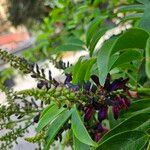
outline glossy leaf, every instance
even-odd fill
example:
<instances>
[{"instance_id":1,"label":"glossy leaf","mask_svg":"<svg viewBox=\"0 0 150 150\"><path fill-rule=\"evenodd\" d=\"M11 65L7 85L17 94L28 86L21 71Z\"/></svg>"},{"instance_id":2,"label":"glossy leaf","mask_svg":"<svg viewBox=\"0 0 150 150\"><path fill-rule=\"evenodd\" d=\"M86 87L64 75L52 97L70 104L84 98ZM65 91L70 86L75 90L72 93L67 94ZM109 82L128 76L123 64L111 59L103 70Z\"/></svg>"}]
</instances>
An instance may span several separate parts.
<instances>
[{"instance_id":1,"label":"glossy leaf","mask_svg":"<svg viewBox=\"0 0 150 150\"><path fill-rule=\"evenodd\" d=\"M145 63L145 67L146 73L149 79L150 79L150 38L148 38L146 46L145 58L146 62Z\"/></svg>"},{"instance_id":2,"label":"glossy leaf","mask_svg":"<svg viewBox=\"0 0 150 150\"><path fill-rule=\"evenodd\" d=\"M49 150L50 145L53 141L56 135L64 124L69 118L71 114L71 112L67 110L66 110L62 112L50 125L47 132L46 139L46 143L45 150Z\"/></svg>"},{"instance_id":3,"label":"glossy leaf","mask_svg":"<svg viewBox=\"0 0 150 150\"><path fill-rule=\"evenodd\" d=\"M89 49L90 53L90 55L91 57L93 53L96 45L99 40L106 32L108 28L106 28L102 29L104 28L100 29L97 33L96 31L96 34L94 34L90 43Z\"/></svg>"},{"instance_id":4,"label":"glossy leaf","mask_svg":"<svg viewBox=\"0 0 150 150\"><path fill-rule=\"evenodd\" d=\"M142 18L143 14L144 13L138 13L134 14L130 14L125 16L125 17L121 19L120 23L127 22L125 21L131 20L132 21L137 20Z\"/></svg>"},{"instance_id":5,"label":"glossy leaf","mask_svg":"<svg viewBox=\"0 0 150 150\"><path fill-rule=\"evenodd\" d=\"M42 112L40 118L44 116L51 107L55 105L54 104L47 106Z\"/></svg>"},{"instance_id":6,"label":"glossy leaf","mask_svg":"<svg viewBox=\"0 0 150 150\"><path fill-rule=\"evenodd\" d=\"M143 13L144 9L144 5L140 4L132 4L134 5L130 5L122 6L118 8L118 12L122 12L135 11L140 11L141 12L142 11Z\"/></svg>"},{"instance_id":7,"label":"glossy leaf","mask_svg":"<svg viewBox=\"0 0 150 150\"><path fill-rule=\"evenodd\" d=\"M126 119L126 120L122 122L114 128L107 133L102 139L101 142L104 141L112 136L121 132L132 130L137 130L137 128L139 132L139 130L142 131L146 131L149 127L150 129L150 113L141 113Z\"/></svg>"},{"instance_id":8,"label":"glossy leaf","mask_svg":"<svg viewBox=\"0 0 150 150\"><path fill-rule=\"evenodd\" d=\"M71 44L65 44L60 46L55 49L55 53L58 52L71 51L77 51L84 50L84 47L79 45L70 43Z\"/></svg>"},{"instance_id":9,"label":"glossy leaf","mask_svg":"<svg viewBox=\"0 0 150 150\"><path fill-rule=\"evenodd\" d=\"M78 61L75 65L73 71L73 78L72 82L75 83L79 82L78 81L78 73L80 68L82 64L82 58L84 57L80 57Z\"/></svg>"},{"instance_id":10,"label":"glossy leaf","mask_svg":"<svg viewBox=\"0 0 150 150\"><path fill-rule=\"evenodd\" d=\"M111 55L117 52L120 52L121 50L130 49L128 48L141 49L145 49L146 43L149 36L149 35L145 30L138 28L132 28L128 30L119 37L115 43L112 49L111 54Z\"/></svg>"},{"instance_id":11,"label":"glossy leaf","mask_svg":"<svg viewBox=\"0 0 150 150\"><path fill-rule=\"evenodd\" d=\"M134 61L134 60L138 60L142 59L142 55L140 51L136 50L128 49L130 50L127 50L121 54L118 58L114 63L111 68L111 69L117 67L121 66L123 64Z\"/></svg>"},{"instance_id":12,"label":"glossy leaf","mask_svg":"<svg viewBox=\"0 0 150 150\"><path fill-rule=\"evenodd\" d=\"M138 2L144 4L148 4L149 2L149 0L135 0Z\"/></svg>"},{"instance_id":13,"label":"glossy leaf","mask_svg":"<svg viewBox=\"0 0 150 150\"><path fill-rule=\"evenodd\" d=\"M150 18L149 20L150 16L150 12L149 14L150 10L150 0L149 3L148 2L145 6L145 10L141 20L139 24L139 28L140 27L150 32Z\"/></svg>"},{"instance_id":14,"label":"glossy leaf","mask_svg":"<svg viewBox=\"0 0 150 150\"><path fill-rule=\"evenodd\" d=\"M90 79L91 73L91 69L94 64L96 61L96 59L95 58L91 58L88 62L88 65L86 69L84 80L87 81Z\"/></svg>"},{"instance_id":15,"label":"glossy leaf","mask_svg":"<svg viewBox=\"0 0 150 150\"><path fill-rule=\"evenodd\" d=\"M75 37L69 37L71 38L67 39L66 44L73 44L81 46L85 45L84 44L84 42L79 39Z\"/></svg>"},{"instance_id":16,"label":"glossy leaf","mask_svg":"<svg viewBox=\"0 0 150 150\"><path fill-rule=\"evenodd\" d=\"M99 72L99 76L100 84L103 85L104 85L106 77L109 71L109 66L108 68L110 56L112 46L115 41L114 39L109 39L111 40L106 41L100 49L98 53L97 62L97 64Z\"/></svg>"},{"instance_id":17,"label":"glossy leaf","mask_svg":"<svg viewBox=\"0 0 150 150\"><path fill-rule=\"evenodd\" d=\"M109 138L100 144L96 150L120 150L118 149L125 150L138 150L142 148L143 148L143 147L146 143L148 139L148 137L144 132L138 131L126 131L128 132L123 132L115 135Z\"/></svg>"},{"instance_id":18,"label":"glossy leaf","mask_svg":"<svg viewBox=\"0 0 150 150\"><path fill-rule=\"evenodd\" d=\"M53 106L49 108L46 112L40 119L38 125L36 129L37 132L40 132L43 128L57 117L61 112L65 110L64 108L60 108L59 110L58 106L54 105Z\"/></svg>"},{"instance_id":19,"label":"glossy leaf","mask_svg":"<svg viewBox=\"0 0 150 150\"><path fill-rule=\"evenodd\" d=\"M87 145L78 140L75 136L73 136L73 140L74 150L90 150L90 146Z\"/></svg>"},{"instance_id":20,"label":"glossy leaf","mask_svg":"<svg viewBox=\"0 0 150 150\"><path fill-rule=\"evenodd\" d=\"M72 110L72 122L71 120L73 134L74 134L77 139L83 143L91 146L95 146L94 147L98 145L91 139L91 138L84 125L79 114L77 109L76 108L75 106Z\"/></svg>"},{"instance_id":21,"label":"glossy leaf","mask_svg":"<svg viewBox=\"0 0 150 150\"><path fill-rule=\"evenodd\" d=\"M93 36L93 35L99 27L99 26L103 20L104 21L107 17L105 16L101 16L103 17L98 17L93 20L90 25L87 31L86 38L86 43L87 47L88 47Z\"/></svg>"}]
</instances>

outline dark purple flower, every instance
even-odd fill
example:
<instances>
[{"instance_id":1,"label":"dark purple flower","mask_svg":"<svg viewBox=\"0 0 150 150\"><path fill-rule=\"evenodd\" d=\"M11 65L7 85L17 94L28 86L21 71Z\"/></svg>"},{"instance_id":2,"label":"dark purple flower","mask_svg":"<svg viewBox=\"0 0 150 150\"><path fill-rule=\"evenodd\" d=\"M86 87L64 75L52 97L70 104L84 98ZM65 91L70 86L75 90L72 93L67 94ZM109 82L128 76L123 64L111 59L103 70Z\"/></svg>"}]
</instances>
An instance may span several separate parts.
<instances>
[{"instance_id":1,"label":"dark purple flower","mask_svg":"<svg viewBox=\"0 0 150 150\"><path fill-rule=\"evenodd\" d=\"M70 83L72 80L72 75L70 74L66 74L66 78L64 82L64 84Z\"/></svg>"},{"instance_id":2,"label":"dark purple flower","mask_svg":"<svg viewBox=\"0 0 150 150\"><path fill-rule=\"evenodd\" d=\"M103 122L101 121L107 118L108 107L106 106L103 107L102 106L98 113L98 118L99 122Z\"/></svg>"},{"instance_id":3,"label":"dark purple flower","mask_svg":"<svg viewBox=\"0 0 150 150\"><path fill-rule=\"evenodd\" d=\"M110 85L110 78L111 80L110 74L108 74L105 81L104 88L105 89L108 91L109 91Z\"/></svg>"},{"instance_id":4,"label":"dark purple flower","mask_svg":"<svg viewBox=\"0 0 150 150\"><path fill-rule=\"evenodd\" d=\"M94 97L93 96L92 103L92 104L95 110L99 110L101 108L101 104L98 102L98 98Z\"/></svg>"},{"instance_id":5,"label":"dark purple flower","mask_svg":"<svg viewBox=\"0 0 150 150\"><path fill-rule=\"evenodd\" d=\"M120 114L120 110L118 106L113 106L112 108L113 114L115 119L117 120Z\"/></svg>"},{"instance_id":6,"label":"dark purple flower","mask_svg":"<svg viewBox=\"0 0 150 150\"><path fill-rule=\"evenodd\" d=\"M89 91L91 86L91 83L89 82L87 82L83 84L83 88L87 91Z\"/></svg>"},{"instance_id":7,"label":"dark purple flower","mask_svg":"<svg viewBox=\"0 0 150 150\"><path fill-rule=\"evenodd\" d=\"M103 126L102 125L101 123L97 123L96 128L98 131L105 134L106 133L109 131L108 128L107 128Z\"/></svg>"},{"instance_id":8,"label":"dark purple flower","mask_svg":"<svg viewBox=\"0 0 150 150\"><path fill-rule=\"evenodd\" d=\"M127 83L129 79L128 78L126 79L120 78L115 80L110 84L109 91L114 91L120 89L125 89L126 87L126 83Z\"/></svg>"},{"instance_id":9,"label":"dark purple flower","mask_svg":"<svg viewBox=\"0 0 150 150\"><path fill-rule=\"evenodd\" d=\"M125 99L119 96L116 96L115 98L116 99L114 100L118 102L118 107L121 109L128 107L127 106L124 100Z\"/></svg>"},{"instance_id":10,"label":"dark purple flower","mask_svg":"<svg viewBox=\"0 0 150 150\"><path fill-rule=\"evenodd\" d=\"M96 75L92 75L91 78L95 83L96 85L100 85L99 79Z\"/></svg>"},{"instance_id":11,"label":"dark purple flower","mask_svg":"<svg viewBox=\"0 0 150 150\"><path fill-rule=\"evenodd\" d=\"M98 122L95 127L95 129L102 133L104 130L104 129L101 123Z\"/></svg>"},{"instance_id":12,"label":"dark purple flower","mask_svg":"<svg viewBox=\"0 0 150 150\"><path fill-rule=\"evenodd\" d=\"M94 138L94 139L97 143L101 138L101 134L99 133L95 133Z\"/></svg>"},{"instance_id":13,"label":"dark purple flower","mask_svg":"<svg viewBox=\"0 0 150 150\"><path fill-rule=\"evenodd\" d=\"M129 100L126 96L124 99L124 100L127 107L127 109L130 105L131 104L130 99Z\"/></svg>"},{"instance_id":14,"label":"dark purple flower","mask_svg":"<svg viewBox=\"0 0 150 150\"><path fill-rule=\"evenodd\" d=\"M85 112L84 121L89 121L93 115L94 113L94 111L93 106L88 106L90 107L86 108Z\"/></svg>"}]
</instances>

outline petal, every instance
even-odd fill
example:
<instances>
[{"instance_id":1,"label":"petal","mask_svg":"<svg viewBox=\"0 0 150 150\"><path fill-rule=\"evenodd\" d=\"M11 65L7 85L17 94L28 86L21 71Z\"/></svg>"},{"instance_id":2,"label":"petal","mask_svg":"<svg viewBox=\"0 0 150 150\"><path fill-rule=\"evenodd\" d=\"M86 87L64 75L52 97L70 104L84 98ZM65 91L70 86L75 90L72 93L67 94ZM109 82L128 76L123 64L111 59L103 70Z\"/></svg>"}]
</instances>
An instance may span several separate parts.
<instances>
[{"instance_id":1,"label":"petal","mask_svg":"<svg viewBox=\"0 0 150 150\"><path fill-rule=\"evenodd\" d=\"M92 75L91 78L95 83L96 85L100 85L99 79L98 76L94 75Z\"/></svg>"},{"instance_id":2,"label":"petal","mask_svg":"<svg viewBox=\"0 0 150 150\"><path fill-rule=\"evenodd\" d=\"M88 82L83 84L83 88L87 91L89 91L91 86L91 84L92 83Z\"/></svg>"},{"instance_id":3,"label":"petal","mask_svg":"<svg viewBox=\"0 0 150 150\"><path fill-rule=\"evenodd\" d=\"M128 78L123 80L123 78L119 78L119 79L114 80L110 85L109 91L114 91L120 89L125 89L126 87L126 83L127 83L129 79Z\"/></svg>"},{"instance_id":4,"label":"petal","mask_svg":"<svg viewBox=\"0 0 150 150\"><path fill-rule=\"evenodd\" d=\"M85 121L89 121L92 117L94 113L94 110L92 106L91 106L89 107L85 110L84 122Z\"/></svg>"},{"instance_id":5,"label":"petal","mask_svg":"<svg viewBox=\"0 0 150 150\"><path fill-rule=\"evenodd\" d=\"M124 98L120 97L121 96L116 96L115 99L117 101L119 105L118 107L121 109L125 108L126 110L127 106L125 102Z\"/></svg>"},{"instance_id":6,"label":"petal","mask_svg":"<svg viewBox=\"0 0 150 150\"><path fill-rule=\"evenodd\" d=\"M101 108L98 113L98 118L99 122L103 122L101 121L107 118L108 107L106 105L105 107L101 107Z\"/></svg>"},{"instance_id":7,"label":"petal","mask_svg":"<svg viewBox=\"0 0 150 150\"><path fill-rule=\"evenodd\" d=\"M120 114L120 110L119 107L115 106L113 106L112 109L115 121L116 120L117 120Z\"/></svg>"},{"instance_id":8,"label":"petal","mask_svg":"<svg viewBox=\"0 0 150 150\"><path fill-rule=\"evenodd\" d=\"M101 134L100 133L96 133L94 136L94 139L97 143L101 138Z\"/></svg>"},{"instance_id":9,"label":"petal","mask_svg":"<svg viewBox=\"0 0 150 150\"><path fill-rule=\"evenodd\" d=\"M101 108L101 104L97 101L95 97L92 99L92 106L93 106L95 110L99 110Z\"/></svg>"},{"instance_id":10,"label":"petal","mask_svg":"<svg viewBox=\"0 0 150 150\"><path fill-rule=\"evenodd\" d=\"M64 84L66 84L72 81L72 75L70 74L66 74L66 78L64 82Z\"/></svg>"},{"instance_id":11,"label":"petal","mask_svg":"<svg viewBox=\"0 0 150 150\"><path fill-rule=\"evenodd\" d=\"M105 88L108 92L109 90L110 84L110 80L111 78L109 73L106 78L106 80L104 86L104 90Z\"/></svg>"},{"instance_id":12,"label":"petal","mask_svg":"<svg viewBox=\"0 0 150 150\"><path fill-rule=\"evenodd\" d=\"M124 100L127 107L129 107L131 103L130 100L130 98L129 100L126 96L124 99Z\"/></svg>"}]
</instances>

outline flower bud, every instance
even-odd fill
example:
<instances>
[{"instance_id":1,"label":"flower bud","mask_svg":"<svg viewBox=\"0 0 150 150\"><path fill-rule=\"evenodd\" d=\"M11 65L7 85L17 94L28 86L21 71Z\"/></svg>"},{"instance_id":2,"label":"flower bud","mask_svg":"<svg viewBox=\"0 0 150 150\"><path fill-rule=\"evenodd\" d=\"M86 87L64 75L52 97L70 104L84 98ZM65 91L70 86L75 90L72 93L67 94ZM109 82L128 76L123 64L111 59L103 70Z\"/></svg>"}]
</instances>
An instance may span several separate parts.
<instances>
[{"instance_id":1,"label":"flower bud","mask_svg":"<svg viewBox=\"0 0 150 150\"><path fill-rule=\"evenodd\" d=\"M93 115L94 111L93 107L91 106L89 107L85 110L84 122L85 121L89 121Z\"/></svg>"},{"instance_id":2,"label":"flower bud","mask_svg":"<svg viewBox=\"0 0 150 150\"><path fill-rule=\"evenodd\" d=\"M113 106L112 109L115 121L116 120L117 120L119 116L120 112L120 111L119 107L115 106Z\"/></svg>"},{"instance_id":3,"label":"flower bud","mask_svg":"<svg viewBox=\"0 0 150 150\"><path fill-rule=\"evenodd\" d=\"M103 107L102 106L98 113L98 118L99 122L103 122L101 121L107 118L107 115L108 107L106 106Z\"/></svg>"},{"instance_id":4,"label":"flower bud","mask_svg":"<svg viewBox=\"0 0 150 150\"><path fill-rule=\"evenodd\" d=\"M94 136L94 139L97 143L101 138L101 134L100 133L96 133Z\"/></svg>"}]
</instances>

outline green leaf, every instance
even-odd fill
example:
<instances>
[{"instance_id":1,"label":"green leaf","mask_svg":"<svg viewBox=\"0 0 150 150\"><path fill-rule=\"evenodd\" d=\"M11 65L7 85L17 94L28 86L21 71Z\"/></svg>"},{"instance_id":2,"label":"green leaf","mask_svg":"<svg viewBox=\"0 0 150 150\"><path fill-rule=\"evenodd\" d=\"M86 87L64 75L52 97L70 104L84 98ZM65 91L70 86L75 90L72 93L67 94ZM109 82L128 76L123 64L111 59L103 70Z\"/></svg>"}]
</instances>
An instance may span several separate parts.
<instances>
[{"instance_id":1,"label":"green leaf","mask_svg":"<svg viewBox=\"0 0 150 150\"><path fill-rule=\"evenodd\" d=\"M111 55L122 50L128 49L130 48L139 49L143 49L145 48L147 39L148 39L149 35L145 30L138 28L132 28L128 30L119 37L113 46L111 53Z\"/></svg>"},{"instance_id":2,"label":"green leaf","mask_svg":"<svg viewBox=\"0 0 150 150\"><path fill-rule=\"evenodd\" d=\"M58 47L54 50L55 53L67 51L77 51L84 50L84 47L79 45L70 43L71 44L65 44Z\"/></svg>"},{"instance_id":3,"label":"green leaf","mask_svg":"<svg viewBox=\"0 0 150 150\"><path fill-rule=\"evenodd\" d=\"M86 129L82 121L77 109L76 108L75 106L72 110L72 122L71 120L73 134L74 134L77 139L83 143L91 146L96 147L97 145L91 138Z\"/></svg>"},{"instance_id":4,"label":"green leaf","mask_svg":"<svg viewBox=\"0 0 150 150\"><path fill-rule=\"evenodd\" d=\"M145 6L145 10L141 20L139 24L139 28L140 27L144 29L149 31L150 33L150 12L149 14L150 8L150 0L149 3L148 2Z\"/></svg>"},{"instance_id":5,"label":"green leaf","mask_svg":"<svg viewBox=\"0 0 150 150\"><path fill-rule=\"evenodd\" d=\"M54 107L54 104L47 106L42 112L40 118L42 118L53 105Z\"/></svg>"},{"instance_id":6,"label":"green leaf","mask_svg":"<svg viewBox=\"0 0 150 150\"><path fill-rule=\"evenodd\" d=\"M83 57L81 57L77 60L79 61L75 64L73 71L72 75L73 73L73 78L72 83L77 83L78 81L78 73L80 68L82 64L82 61Z\"/></svg>"},{"instance_id":7,"label":"green leaf","mask_svg":"<svg viewBox=\"0 0 150 150\"><path fill-rule=\"evenodd\" d=\"M109 39L109 40L105 42L98 52L97 63L98 68L99 72L99 76L100 84L103 85L104 85L106 77L109 71L108 65L109 63L110 55L112 46L115 41L114 39Z\"/></svg>"},{"instance_id":8,"label":"green leaf","mask_svg":"<svg viewBox=\"0 0 150 150\"><path fill-rule=\"evenodd\" d=\"M84 80L87 81L90 79L91 73L91 69L92 67L96 61L96 59L94 58L92 58L88 60L88 66L87 66L85 75Z\"/></svg>"},{"instance_id":9,"label":"green leaf","mask_svg":"<svg viewBox=\"0 0 150 150\"><path fill-rule=\"evenodd\" d=\"M135 0L138 2L144 4L148 4L149 2L149 0Z\"/></svg>"},{"instance_id":10,"label":"green leaf","mask_svg":"<svg viewBox=\"0 0 150 150\"><path fill-rule=\"evenodd\" d=\"M73 138L74 150L90 150L90 146L87 145L78 140L74 135Z\"/></svg>"},{"instance_id":11,"label":"green leaf","mask_svg":"<svg viewBox=\"0 0 150 150\"><path fill-rule=\"evenodd\" d=\"M96 150L140 150L146 143L148 139L148 136L144 133L140 131L129 131L121 133L120 133L113 136L109 138L100 144Z\"/></svg>"},{"instance_id":12,"label":"green leaf","mask_svg":"<svg viewBox=\"0 0 150 150\"><path fill-rule=\"evenodd\" d=\"M118 58L114 63L111 68L112 69L116 67L118 67L122 65L123 64L134 61L134 60L138 60L142 59L142 55L140 51L136 50L129 49L124 52L122 53L121 54Z\"/></svg>"},{"instance_id":13,"label":"green leaf","mask_svg":"<svg viewBox=\"0 0 150 150\"><path fill-rule=\"evenodd\" d=\"M59 110L58 106L54 105L51 107L47 110L46 109L46 113L40 118L38 125L36 129L37 132L40 132L43 128L57 117L61 112L65 110L64 108L60 108Z\"/></svg>"},{"instance_id":14,"label":"green leaf","mask_svg":"<svg viewBox=\"0 0 150 150\"><path fill-rule=\"evenodd\" d=\"M123 18L121 19L120 23L126 22L126 21L130 20L134 21L132 20L137 20L141 18L142 18L143 14L144 13L138 13L134 14L131 14L127 15Z\"/></svg>"},{"instance_id":15,"label":"green leaf","mask_svg":"<svg viewBox=\"0 0 150 150\"><path fill-rule=\"evenodd\" d=\"M91 68L96 61L96 59L94 58L89 58L91 59L82 61L82 63L77 67L79 68L77 72L76 73L74 80L73 78L73 83L81 83L81 84L85 81L89 80L90 76L90 74Z\"/></svg>"},{"instance_id":16,"label":"green leaf","mask_svg":"<svg viewBox=\"0 0 150 150\"><path fill-rule=\"evenodd\" d=\"M114 128L107 133L101 140L101 142L107 139L112 136L121 132L132 130L137 130L137 128L139 132L139 130L142 131L146 131L149 127L150 129L150 113L140 113L142 114L138 114L134 116L130 116L132 117L126 119L126 120L122 122Z\"/></svg>"},{"instance_id":17,"label":"green leaf","mask_svg":"<svg viewBox=\"0 0 150 150\"><path fill-rule=\"evenodd\" d=\"M77 76L76 83L81 83L81 85L84 81L84 79L87 67L88 67L89 61L90 60L86 60L82 62L80 66L78 73L77 71Z\"/></svg>"},{"instance_id":18,"label":"green leaf","mask_svg":"<svg viewBox=\"0 0 150 150\"><path fill-rule=\"evenodd\" d=\"M97 33L96 31L96 34L94 34L91 40L89 48L90 54L91 57L92 55L96 45L99 40L106 32L108 28L102 28L104 29L100 29Z\"/></svg>"},{"instance_id":19,"label":"green leaf","mask_svg":"<svg viewBox=\"0 0 150 150\"><path fill-rule=\"evenodd\" d=\"M121 113L121 117L123 118L133 115L137 115L135 114L150 112L150 106L149 108L150 104L150 99L149 98L147 99L137 100L132 103L128 111L126 111L122 110Z\"/></svg>"},{"instance_id":20,"label":"green leaf","mask_svg":"<svg viewBox=\"0 0 150 150\"><path fill-rule=\"evenodd\" d=\"M75 37L69 37L71 38L67 39L66 44L73 44L83 46L84 44L84 42L79 39Z\"/></svg>"},{"instance_id":21,"label":"green leaf","mask_svg":"<svg viewBox=\"0 0 150 150\"><path fill-rule=\"evenodd\" d=\"M135 11L139 11L137 12L141 11L140 12L142 11L143 13L144 9L144 5L140 4L132 4L134 5L130 5L122 6L118 8L118 12L122 12Z\"/></svg>"},{"instance_id":22,"label":"green leaf","mask_svg":"<svg viewBox=\"0 0 150 150\"><path fill-rule=\"evenodd\" d=\"M105 16L101 16L103 17L98 17L93 20L90 25L87 31L86 38L86 43L87 47L88 47L92 38L94 34L95 32L96 34L96 30L100 27L99 26L103 20L104 21L107 17Z\"/></svg>"},{"instance_id":23,"label":"green leaf","mask_svg":"<svg viewBox=\"0 0 150 150\"><path fill-rule=\"evenodd\" d=\"M115 120L114 117L112 110L112 107L109 107L108 115L109 125L110 129L114 128L115 126L119 124L120 121L119 120Z\"/></svg>"},{"instance_id":24,"label":"green leaf","mask_svg":"<svg viewBox=\"0 0 150 150\"><path fill-rule=\"evenodd\" d=\"M46 139L46 143L45 150L49 150L50 145L53 141L56 135L62 127L64 124L69 118L71 114L71 112L67 110L66 110L62 112L50 125L47 132Z\"/></svg>"},{"instance_id":25,"label":"green leaf","mask_svg":"<svg viewBox=\"0 0 150 150\"><path fill-rule=\"evenodd\" d=\"M146 73L149 79L150 79L150 38L148 38L146 46L145 58L146 62L145 63L145 67Z\"/></svg>"}]
</instances>

